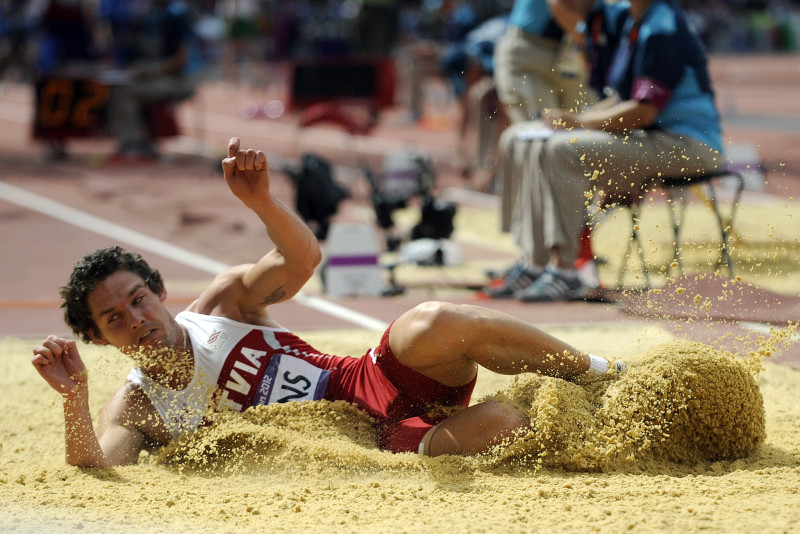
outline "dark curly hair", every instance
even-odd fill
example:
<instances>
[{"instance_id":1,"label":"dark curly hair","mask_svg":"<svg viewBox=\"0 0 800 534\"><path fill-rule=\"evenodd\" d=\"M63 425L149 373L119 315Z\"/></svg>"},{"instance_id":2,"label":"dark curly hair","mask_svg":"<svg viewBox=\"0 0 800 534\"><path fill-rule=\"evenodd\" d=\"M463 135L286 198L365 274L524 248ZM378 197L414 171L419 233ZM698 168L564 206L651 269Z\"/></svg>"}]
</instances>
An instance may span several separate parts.
<instances>
[{"instance_id":1,"label":"dark curly hair","mask_svg":"<svg viewBox=\"0 0 800 534\"><path fill-rule=\"evenodd\" d=\"M64 310L64 319L75 335L79 336L86 344L91 341L90 332L98 330L88 304L88 294L108 277L118 271L125 270L140 276L154 293L160 294L164 288L163 280L159 272L151 267L138 253L127 251L118 246L99 249L86 255L75 265L67 285L61 287L59 293L63 301L61 306Z\"/></svg>"}]
</instances>

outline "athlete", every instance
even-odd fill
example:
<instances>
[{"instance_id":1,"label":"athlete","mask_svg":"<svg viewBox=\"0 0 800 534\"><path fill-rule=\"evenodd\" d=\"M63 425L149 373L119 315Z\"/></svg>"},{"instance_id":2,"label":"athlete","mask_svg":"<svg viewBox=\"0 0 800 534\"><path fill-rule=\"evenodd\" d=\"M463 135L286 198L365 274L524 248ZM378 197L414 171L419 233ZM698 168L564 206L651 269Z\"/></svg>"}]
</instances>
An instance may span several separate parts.
<instances>
[{"instance_id":1,"label":"athlete","mask_svg":"<svg viewBox=\"0 0 800 534\"><path fill-rule=\"evenodd\" d=\"M568 379L587 372L600 373L619 371L605 359L586 354L509 315L481 307L440 302L424 303L404 313L387 329L379 345L360 358L331 356L317 351L277 323L268 312L269 306L291 299L309 279L322 258L319 244L310 229L270 192L269 164L263 151L240 149L239 138L232 138L227 157L222 161L223 175L232 193L260 217L275 247L256 263L233 267L219 274L186 310L173 317L164 304L167 295L161 276L137 254L114 246L85 255L75 267L67 285L61 288L66 322L83 341L115 346L136 364L122 387L108 400L100 413L96 431L89 409L87 372L74 341L49 335L34 351L33 366L63 398L67 463L78 466L103 467L135 463L141 450L151 443L164 444L203 425L209 410L244 409L254 405L295 400L346 400L359 406L377 420L380 447L395 452L417 452L428 455L481 453L516 436L529 425L527 418L511 405L493 401L469 405L479 366L504 374L530 372ZM448 417L434 408L462 408Z\"/></svg>"}]
</instances>

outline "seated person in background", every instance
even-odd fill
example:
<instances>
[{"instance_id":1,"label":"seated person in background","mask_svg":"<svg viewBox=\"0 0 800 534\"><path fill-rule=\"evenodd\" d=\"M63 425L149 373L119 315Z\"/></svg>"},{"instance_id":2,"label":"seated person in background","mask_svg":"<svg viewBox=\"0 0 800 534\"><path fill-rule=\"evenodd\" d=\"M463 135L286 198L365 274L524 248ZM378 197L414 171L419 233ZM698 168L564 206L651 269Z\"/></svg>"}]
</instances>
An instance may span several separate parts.
<instances>
[{"instance_id":1,"label":"seated person in background","mask_svg":"<svg viewBox=\"0 0 800 534\"><path fill-rule=\"evenodd\" d=\"M146 109L155 103L167 101L180 101L190 97L196 89L199 67L195 38L190 14L185 4L175 0L153 0L151 10L138 22L136 48L130 51L130 63L123 66L131 78L113 88L109 112L109 125L118 142L118 155L125 157L142 157L151 158L157 155L146 117Z\"/></svg>"},{"instance_id":2,"label":"seated person in background","mask_svg":"<svg viewBox=\"0 0 800 534\"><path fill-rule=\"evenodd\" d=\"M41 74L57 74L60 70L73 64L86 64L96 61L97 57L94 47L91 25L83 3L63 0L51 0L42 14L40 22L41 35L38 45L37 70Z\"/></svg>"},{"instance_id":3,"label":"seated person in background","mask_svg":"<svg viewBox=\"0 0 800 534\"><path fill-rule=\"evenodd\" d=\"M466 178L476 169L489 168L493 166L493 151L500 133L505 126L507 121L504 111L497 100L493 82L493 72L494 50L496 42L503 34L507 25L507 15L499 15L484 21L468 33L462 41L449 43L439 56L440 71L449 82L458 101L461 116L458 129L458 155L457 170ZM477 126L477 151L467 147L469 125Z\"/></svg>"},{"instance_id":4,"label":"seated person in background","mask_svg":"<svg viewBox=\"0 0 800 534\"><path fill-rule=\"evenodd\" d=\"M504 34L498 41L494 51L494 79L498 96L512 122L527 121L539 118L545 110L559 108L575 110L582 109L586 103L597 99L585 88L586 68L580 61L570 63L573 69L562 69L562 60L571 50L563 45L566 37L580 17L575 14L573 23L565 29L562 25L569 23L556 19L550 4L553 0L515 0Z\"/></svg>"},{"instance_id":5,"label":"seated person in background","mask_svg":"<svg viewBox=\"0 0 800 534\"><path fill-rule=\"evenodd\" d=\"M507 29L496 45L494 55L494 79L497 96L509 120L511 128L504 129L497 140L497 164L490 175L484 174L475 181L483 189L494 180L501 199L502 230L511 231L521 250L521 258L485 291L492 298L512 298L515 292L530 285L534 279L526 268L531 262L530 216L537 208L531 204L531 197L520 190L523 181L517 172L507 172L504 168L510 160L522 160L530 144L515 142L515 130L539 119L547 109L580 110L597 100L596 94L586 83L588 70L577 44L584 37L575 27L583 21L588 10L589 0L515 0L508 21Z\"/></svg>"},{"instance_id":6,"label":"seated person in background","mask_svg":"<svg viewBox=\"0 0 800 534\"><path fill-rule=\"evenodd\" d=\"M647 182L661 175L698 175L714 171L720 163L722 147L721 128L703 45L675 0L632 0L628 2L600 3L593 9L586 24L586 44L593 84L604 85L605 99L583 113L553 109L544 114L543 123L557 131L530 154L524 179L531 181L529 189L534 206L531 236L531 263L524 268L531 283L509 294L526 302L581 299L587 291L573 266L579 249L581 231L586 223L586 199L593 194L624 201L640 194Z\"/></svg>"},{"instance_id":7,"label":"seated person in background","mask_svg":"<svg viewBox=\"0 0 800 534\"><path fill-rule=\"evenodd\" d=\"M39 22L39 36L36 65L37 77L59 76L66 73L72 68L79 70L95 63L97 58L90 20L84 3L65 0L50 0L42 12ZM49 150L48 158L55 161L66 159L67 151L65 136L53 136L44 138Z\"/></svg>"},{"instance_id":8,"label":"seated person in background","mask_svg":"<svg viewBox=\"0 0 800 534\"><path fill-rule=\"evenodd\" d=\"M174 318L165 306L166 293L162 277L138 255L113 246L85 256L75 267L67 286L61 288L66 322L84 341L115 346L136 364L125 382L100 412L96 435L89 407L87 372L74 341L49 335L34 351L33 365L52 388L62 396L65 421L66 461L75 466L104 467L135 463L147 443L164 444L198 428L209 408L244 410L249 406L294 400L344 400L355 404L376 419L381 449L430 455L481 453L521 435L529 424L527 416L511 405L494 400L468 406L480 366L502 374L538 373L567 379L587 373L622 373L625 364L589 355L512 316L478 306L433 302L421 304L397 318L384 334L379 345L358 358L327 355L316 350L277 323L267 308L292 298L310 278L322 257L318 242L307 226L271 193L268 163L262 151L240 149L239 139L232 138L222 170L230 190L261 219L274 246L257 263L235 266L219 274L189 307ZM449 418L441 409L452 409Z\"/></svg>"}]
</instances>

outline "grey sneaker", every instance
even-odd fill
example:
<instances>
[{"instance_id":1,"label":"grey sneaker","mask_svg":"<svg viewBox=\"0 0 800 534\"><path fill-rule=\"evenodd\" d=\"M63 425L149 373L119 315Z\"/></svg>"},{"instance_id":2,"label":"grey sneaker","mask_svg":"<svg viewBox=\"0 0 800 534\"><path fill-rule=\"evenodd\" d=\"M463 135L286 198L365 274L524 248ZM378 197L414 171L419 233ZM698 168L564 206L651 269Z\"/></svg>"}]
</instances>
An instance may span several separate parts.
<instances>
[{"instance_id":1,"label":"grey sneaker","mask_svg":"<svg viewBox=\"0 0 800 534\"><path fill-rule=\"evenodd\" d=\"M531 286L542 274L530 270L527 266L527 262L517 262L509 271L503 279L501 284L495 287L489 286L483 289L483 293L490 298L497 299L504 299L513 298L517 292Z\"/></svg>"},{"instance_id":2,"label":"grey sneaker","mask_svg":"<svg viewBox=\"0 0 800 534\"><path fill-rule=\"evenodd\" d=\"M518 299L524 302L547 302L581 300L584 299L588 292L588 287L583 284L576 274L571 276L562 274L550 268L546 268L541 276L530 286L516 292L514 296Z\"/></svg>"}]
</instances>

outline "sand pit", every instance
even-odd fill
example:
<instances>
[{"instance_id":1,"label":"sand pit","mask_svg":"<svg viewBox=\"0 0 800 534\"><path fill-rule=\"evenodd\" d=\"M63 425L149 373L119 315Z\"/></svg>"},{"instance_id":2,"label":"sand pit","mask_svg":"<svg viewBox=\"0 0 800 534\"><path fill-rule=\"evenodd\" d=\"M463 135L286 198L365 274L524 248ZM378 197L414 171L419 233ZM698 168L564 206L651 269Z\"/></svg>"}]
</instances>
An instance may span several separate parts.
<instances>
[{"instance_id":1,"label":"sand pit","mask_svg":"<svg viewBox=\"0 0 800 534\"><path fill-rule=\"evenodd\" d=\"M734 359L719 350L674 339L654 326L549 329L577 346L600 354L624 356L633 362L627 374L619 380L595 380L576 384L540 377L517 379L481 372L476 398L499 394L526 404L536 416L535 432L499 455L483 458L423 458L378 451L367 417L340 403L310 403L263 407L245 414L224 414L214 425L173 446L141 455L139 465L105 470L83 470L63 464L63 420L58 399L29 364L32 340L5 340L0 343L0 382L2 386L0 441L0 522L4 531L37 532L45 528L96 533L121 528L134 532L407 532L412 531L523 532L551 530L577 532L662 531L790 531L799 524L800 462L800 372L760 360L793 333L774 335L745 359ZM112 350L86 346L82 352L90 368L91 402L95 413L127 373L130 364ZM309 341L338 353L353 352L376 340L371 332L310 333Z\"/></svg>"}]
</instances>

